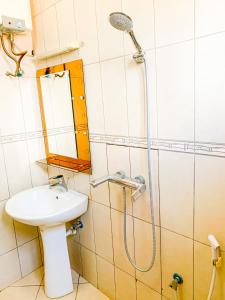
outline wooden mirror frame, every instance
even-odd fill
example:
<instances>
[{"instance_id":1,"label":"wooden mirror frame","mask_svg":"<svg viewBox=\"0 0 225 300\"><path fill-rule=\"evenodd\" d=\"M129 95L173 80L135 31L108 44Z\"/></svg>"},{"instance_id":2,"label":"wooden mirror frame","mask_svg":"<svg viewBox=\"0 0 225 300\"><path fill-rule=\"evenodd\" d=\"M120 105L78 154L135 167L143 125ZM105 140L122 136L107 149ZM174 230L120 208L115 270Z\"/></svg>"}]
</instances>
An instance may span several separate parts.
<instances>
[{"instance_id":1,"label":"wooden mirror frame","mask_svg":"<svg viewBox=\"0 0 225 300\"><path fill-rule=\"evenodd\" d=\"M53 165L59 166L73 170L86 173L91 174L91 165L90 148L88 126L86 103L84 80L83 67L83 61L81 59L70 62L37 70L37 81L39 96L40 106L42 121L45 145L46 157L47 163ZM73 111L74 119L74 126L76 139L77 149L77 154L78 158L73 158L57 154L58 153L50 153L49 148L48 138L44 108L40 77L49 74L68 70L70 75L71 93Z\"/></svg>"}]
</instances>

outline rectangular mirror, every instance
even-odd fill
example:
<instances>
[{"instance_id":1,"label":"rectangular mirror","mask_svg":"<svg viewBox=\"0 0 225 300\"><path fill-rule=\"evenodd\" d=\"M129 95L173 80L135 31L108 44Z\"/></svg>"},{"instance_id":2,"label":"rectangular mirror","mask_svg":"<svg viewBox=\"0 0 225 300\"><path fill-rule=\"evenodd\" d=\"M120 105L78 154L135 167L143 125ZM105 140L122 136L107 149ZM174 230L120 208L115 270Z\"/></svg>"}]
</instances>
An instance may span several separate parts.
<instances>
[{"instance_id":1,"label":"rectangular mirror","mask_svg":"<svg viewBox=\"0 0 225 300\"><path fill-rule=\"evenodd\" d=\"M89 142L88 125L85 92L84 86L83 67L82 59L71 62L42 69L37 71L37 78L44 135L47 163L63 167L82 172L91 173L90 147Z\"/></svg>"}]
</instances>

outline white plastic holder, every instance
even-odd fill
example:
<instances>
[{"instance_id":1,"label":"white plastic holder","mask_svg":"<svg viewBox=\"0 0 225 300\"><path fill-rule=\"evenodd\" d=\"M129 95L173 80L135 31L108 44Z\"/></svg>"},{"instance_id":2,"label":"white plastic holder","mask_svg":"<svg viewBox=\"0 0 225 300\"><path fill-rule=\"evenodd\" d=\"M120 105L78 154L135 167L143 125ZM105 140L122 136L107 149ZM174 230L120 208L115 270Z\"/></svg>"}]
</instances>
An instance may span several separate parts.
<instances>
[{"instance_id":1,"label":"white plastic holder","mask_svg":"<svg viewBox=\"0 0 225 300\"><path fill-rule=\"evenodd\" d=\"M44 260L45 282L45 291L46 295L50 298L57 298L65 296L73 291L73 284L68 251L66 235L66 229L65 224L59 224L51 227L45 226L41 226L40 230L42 238L44 251Z\"/></svg>"}]
</instances>

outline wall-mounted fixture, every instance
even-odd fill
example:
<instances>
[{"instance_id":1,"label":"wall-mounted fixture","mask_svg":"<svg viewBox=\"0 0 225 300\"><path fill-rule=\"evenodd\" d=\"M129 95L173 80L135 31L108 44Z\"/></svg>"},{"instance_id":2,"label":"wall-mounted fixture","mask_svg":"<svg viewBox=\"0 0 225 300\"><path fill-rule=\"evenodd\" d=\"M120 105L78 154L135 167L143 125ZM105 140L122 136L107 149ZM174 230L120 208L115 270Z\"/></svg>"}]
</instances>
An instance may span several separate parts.
<instances>
[{"instance_id":1,"label":"wall-mounted fixture","mask_svg":"<svg viewBox=\"0 0 225 300\"><path fill-rule=\"evenodd\" d=\"M14 38L15 34L18 34L25 31L26 29L24 20L17 19L3 16L2 19L3 23L0 26L0 39L3 51L4 51L7 56L15 62L16 66L15 72L14 73L10 72L6 72L6 76L20 77L24 74L21 68L21 62L23 58L27 53L27 51L20 52L16 52L15 47ZM7 49L6 42L7 40L10 48L10 49L11 50Z\"/></svg>"},{"instance_id":2,"label":"wall-mounted fixture","mask_svg":"<svg viewBox=\"0 0 225 300\"><path fill-rule=\"evenodd\" d=\"M175 299L177 300L178 298L178 293L177 295L179 285L182 285L183 283L183 279L181 275L177 273L174 273L173 276L173 278L169 286L174 292Z\"/></svg>"},{"instance_id":3,"label":"wall-mounted fixture","mask_svg":"<svg viewBox=\"0 0 225 300\"><path fill-rule=\"evenodd\" d=\"M7 56L15 62L16 66L15 72L6 72L7 76L19 77L23 75L23 72L21 66L21 62L23 58L27 53L27 51L18 52L15 50L15 46L14 39L15 35L21 34L28 30L32 30L32 24L30 8L30 0L8 0L1 3L0 12L0 40L3 50Z\"/></svg>"},{"instance_id":4,"label":"wall-mounted fixture","mask_svg":"<svg viewBox=\"0 0 225 300\"><path fill-rule=\"evenodd\" d=\"M74 42L62 48L56 50L50 51L43 53L39 53L35 54L34 59L37 60L42 60L54 57L60 55L68 53L79 49L80 47L80 43L76 42Z\"/></svg>"},{"instance_id":5,"label":"wall-mounted fixture","mask_svg":"<svg viewBox=\"0 0 225 300\"><path fill-rule=\"evenodd\" d=\"M220 245L214 235L209 235L208 238L209 242L211 246L212 256L212 274L210 286L208 295L207 300L211 300L215 284L217 268L221 267L222 263L222 259Z\"/></svg>"}]
</instances>

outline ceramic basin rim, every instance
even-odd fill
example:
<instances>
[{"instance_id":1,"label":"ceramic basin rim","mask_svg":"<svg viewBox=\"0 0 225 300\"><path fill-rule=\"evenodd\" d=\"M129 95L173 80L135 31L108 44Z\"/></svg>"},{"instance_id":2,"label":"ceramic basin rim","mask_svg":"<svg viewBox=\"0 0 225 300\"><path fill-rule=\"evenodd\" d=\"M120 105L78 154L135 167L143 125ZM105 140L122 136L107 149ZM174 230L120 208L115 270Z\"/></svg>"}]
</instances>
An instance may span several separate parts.
<instances>
[{"instance_id":1,"label":"ceramic basin rim","mask_svg":"<svg viewBox=\"0 0 225 300\"><path fill-rule=\"evenodd\" d=\"M21 222L26 222L26 221L30 222L41 221L45 221L46 219L50 219L58 217L76 209L77 207L80 211L80 206L83 204L85 207L83 214L87 209L88 200L88 196L84 194L74 191L69 189L68 192L79 198L79 202L75 203L69 207L64 209L64 210L61 209L57 210L53 213L47 214L47 213L34 216L33 217L31 216L19 213L19 214L15 213L15 208L12 208L13 203L15 203L15 201L24 201L17 199L18 195L25 194L43 189L43 190L48 188L47 184L39 187L32 188L18 193L13 196L8 200L6 204L5 209L8 215L17 220ZM57 193L54 189L53 191L56 195L57 197ZM58 193L58 195L61 195L65 193L63 193Z\"/></svg>"}]
</instances>

